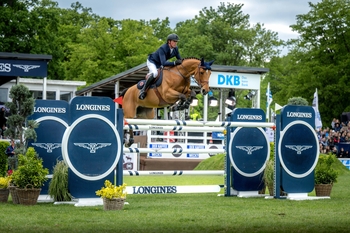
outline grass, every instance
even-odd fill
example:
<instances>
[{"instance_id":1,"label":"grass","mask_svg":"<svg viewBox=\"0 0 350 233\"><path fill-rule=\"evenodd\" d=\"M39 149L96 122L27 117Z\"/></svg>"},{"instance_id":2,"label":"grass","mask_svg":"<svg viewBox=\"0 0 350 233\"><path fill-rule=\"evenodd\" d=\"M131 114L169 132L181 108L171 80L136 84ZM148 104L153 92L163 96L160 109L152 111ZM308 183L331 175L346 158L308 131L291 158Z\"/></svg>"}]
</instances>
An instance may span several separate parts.
<instances>
[{"instance_id":1,"label":"grass","mask_svg":"<svg viewBox=\"0 0 350 233\"><path fill-rule=\"evenodd\" d=\"M75 207L71 205L54 205L50 203L39 203L34 206L15 205L10 202L0 205L0 232L72 232L76 233L85 232L177 232L281 232L350 232L350 204L349 200L350 192L349 182L350 178L350 172L339 166L340 175L332 190L331 199L295 201L276 199L253 198L219 197L215 193L203 194L182 194L128 195L127 201L130 205L125 205L122 211L103 211L103 206L87 207ZM223 184L223 176L140 176L138 177L125 177L124 181L129 185L166 185ZM308 195L315 195L313 191Z\"/></svg>"}]
</instances>

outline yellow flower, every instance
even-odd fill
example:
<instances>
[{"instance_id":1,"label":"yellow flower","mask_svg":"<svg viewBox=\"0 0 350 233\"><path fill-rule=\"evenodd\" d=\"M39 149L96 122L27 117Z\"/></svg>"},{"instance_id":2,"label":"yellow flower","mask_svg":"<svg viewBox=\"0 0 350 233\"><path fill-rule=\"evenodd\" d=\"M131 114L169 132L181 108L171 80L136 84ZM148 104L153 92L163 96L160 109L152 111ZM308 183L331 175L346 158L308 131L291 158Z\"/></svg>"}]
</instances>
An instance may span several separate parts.
<instances>
[{"instance_id":1,"label":"yellow flower","mask_svg":"<svg viewBox=\"0 0 350 233\"><path fill-rule=\"evenodd\" d=\"M0 188L7 188L11 180L12 179L8 176L6 177L0 177Z\"/></svg>"},{"instance_id":2,"label":"yellow flower","mask_svg":"<svg viewBox=\"0 0 350 233\"><path fill-rule=\"evenodd\" d=\"M113 185L109 180L106 180L104 183L105 187L103 187L95 192L97 196L100 196L108 199L119 198L126 198L126 184L124 183L123 185L117 186Z\"/></svg>"}]
</instances>

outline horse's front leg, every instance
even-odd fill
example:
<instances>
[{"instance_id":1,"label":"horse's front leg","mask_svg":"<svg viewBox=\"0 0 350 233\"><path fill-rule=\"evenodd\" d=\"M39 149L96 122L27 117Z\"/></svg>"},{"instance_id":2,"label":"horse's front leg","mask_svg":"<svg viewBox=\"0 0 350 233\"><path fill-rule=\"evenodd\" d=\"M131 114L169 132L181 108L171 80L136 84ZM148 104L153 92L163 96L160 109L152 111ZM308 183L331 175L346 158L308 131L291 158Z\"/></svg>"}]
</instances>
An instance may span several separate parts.
<instances>
[{"instance_id":1,"label":"horse's front leg","mask_svg":"<svg viewBox=\"0 0 350 233\"><path fill-rule=\"evenodd\" d=\"M190 107L190 103L191 104L193 99L196 95L195 91L191 90L188 91L188 92L184 94L186 97L184 101L181 101L181 103L179 107L180 107L180 110L182 110L186 109Z\"/></svg>"}]
</instances>

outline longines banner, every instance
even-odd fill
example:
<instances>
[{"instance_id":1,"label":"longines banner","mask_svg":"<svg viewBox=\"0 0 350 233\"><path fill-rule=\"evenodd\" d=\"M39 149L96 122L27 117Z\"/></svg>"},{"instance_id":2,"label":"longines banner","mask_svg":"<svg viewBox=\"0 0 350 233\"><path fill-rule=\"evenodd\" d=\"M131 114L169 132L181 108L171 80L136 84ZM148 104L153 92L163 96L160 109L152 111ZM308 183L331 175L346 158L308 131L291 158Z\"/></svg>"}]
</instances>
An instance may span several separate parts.
<instances>
[{"instance_id":1,"label":"longines banner","mask_svg":"<svg viewBox=\"0 0 350 233\"><path fill-rule=\"evenodd\" d=\"M269 159L270 149L269 141L265 132L264 129L258 127L252 128L246 128L239 127L233 128L228 138L228 152L232 167L232 180L233 188L238 191L257 191L261 189L263 185L262 178L262 174L264 170L266 162ZM260 109L244 109L240 108L233 111L230 121L237 122L265 122L266 119L264 111Z\"/></svg>"},{"instance_id":2,"label":"longines banner","mask_svg":"<svg viewBox=\"0 0 350 233\"><path fill-rule=\"evenodd\" d=\"M66 101L52 100L36 100L33 115L29 119L35 120L39 123L39 127L36 129L37 137L37 141L29 141L29 146L32 146L43 160L43 166L49 169L49 173L52 177L53 172L53 168L56 164L57 160L61 160L63 159L61 151L62 142L62 138L65 131L68 126L69 112L69 106ZM43 194L47 194L50 178L44 185L41 192Z\"/></svg>"},{"instance_id":3,"label":"longines banner","mask_svg":"<svg viewBox=\"0 0 350 233\"><path fill-rule=\"evenodd\" d=\"M0 76L6 76L33 77L46 77L47 75L47 61L29 60L18 60L0 59Z\"/></svg>"},{"instance_id":4,"label":"longines banner","mask_svg":"<svg viewBox=\"0 0 350 233\"><path fill-rule=\"evenodd\" d=\"M32 119L36 119L40 124L37 130L38 140L32 144L43 159L46 167L50 169L56 164L57 158L63 158L69 167L69 190L72 195L77 198L96 198L95 191L99 189L103 186L105 180L114 181L114 171L116 168L122 172L123 168L122 143L121 139L122 135L122 128L117 130L117 124L123 125L123 113L119 108L116 115L115 104L111 98L103 97L74 97L69 104L63 101L49 101L47 100L37 101L35 107ZM122 177L117 177L120 185L122 182ZM58 154L53 155L47 151L53 151Z\"/></svg>"},{"instance_id":5,"label":"longines banner","mask_svg":"<svg viewBox=\"0 0 350 233\"><path fill-rule=\"evenodd\" d=\"M288 193L308 193L312 191L314 187L314 170L318 161L319 149L318 139L315 130L315 113L312 107L308 106L292 106L288 105L281 110L281 133L278 145L278 156L281 167L281 187Z\"/></svg>"}]
</instances>

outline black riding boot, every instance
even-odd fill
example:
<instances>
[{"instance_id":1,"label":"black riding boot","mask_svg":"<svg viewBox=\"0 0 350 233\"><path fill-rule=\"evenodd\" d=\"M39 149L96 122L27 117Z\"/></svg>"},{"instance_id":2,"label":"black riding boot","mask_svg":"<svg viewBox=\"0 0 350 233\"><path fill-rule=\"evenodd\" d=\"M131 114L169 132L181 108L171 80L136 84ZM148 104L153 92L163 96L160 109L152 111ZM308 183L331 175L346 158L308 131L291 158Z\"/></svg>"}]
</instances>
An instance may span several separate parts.
<instances>
[{"instance_id":1,"label":"black riding boot","mask_svg":"<svg viewBox=\"0 0 350 233\"><path fill-rule=\"evenodd\" d=\"M144 85L140 91L139 98L139 99L143 100L146 96L147 92L146 94L146 91L152 82L153 82L154 78L153 74L150 74L150 75L147 79Z\"/></svg>"}]
</instances>

